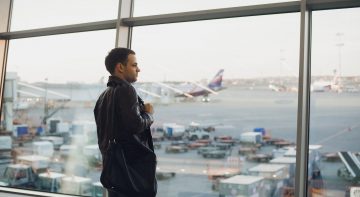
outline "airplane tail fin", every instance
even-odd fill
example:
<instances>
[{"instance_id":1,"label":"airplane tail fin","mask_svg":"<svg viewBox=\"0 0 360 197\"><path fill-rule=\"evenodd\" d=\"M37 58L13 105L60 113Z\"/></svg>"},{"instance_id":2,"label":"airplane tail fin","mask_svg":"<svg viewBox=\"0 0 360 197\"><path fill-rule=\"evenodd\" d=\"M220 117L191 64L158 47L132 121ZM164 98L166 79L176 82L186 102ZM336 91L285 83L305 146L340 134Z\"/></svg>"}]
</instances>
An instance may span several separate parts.
<instances>
[{"instance_id":1,"label":"airplane tail fin","mask_svg":"<svg viewBox=\"0 0 360 197\"><path fill-rule=\"evenodd\" d=\"M208 87L214 90L214 89L216 90L217 89L221 89L222 87L222 81L224 69L220 69L218 72L210 82L208 85Z\"/></svg>"},{"instance_id":2,"label":"airplane tail fin","mask_svg":"<svg viewBox=\"0 0 360 197\"><path fill-rule=\"evenodd\" d=\"M334 74L332 81L332 84L335 85L339 85L340 81L339 76L339 74L335 68L333 72Z\"/></svg>"}]
</instances>

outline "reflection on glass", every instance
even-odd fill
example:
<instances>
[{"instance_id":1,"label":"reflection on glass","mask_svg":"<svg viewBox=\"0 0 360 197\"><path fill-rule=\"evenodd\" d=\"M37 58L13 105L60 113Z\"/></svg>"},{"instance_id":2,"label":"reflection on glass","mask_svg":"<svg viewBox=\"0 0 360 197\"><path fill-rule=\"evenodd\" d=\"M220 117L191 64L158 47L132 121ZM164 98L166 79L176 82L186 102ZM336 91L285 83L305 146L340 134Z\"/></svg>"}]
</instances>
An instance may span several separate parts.
<instances>
[{"instance_id":1,"label":"reflection on glass","mask_svg":"<svg viewBox=\"0 0 360 197\"><path fill-rule=\"evenodd\" d=\"M318 155L315 155L315 163L310 159L309 166L309 196L355 196L359 193L360 163L359 153L360 147L358 142L360 130L359 126L360 114L360 72L358 52L360 49L360 29L358 25L360 18L360 9L349 9L315 12L313 15L313 33L311 97L310 143L319 145L321 148Z\"/></svg>"},{"instance_id":2,"label":"reflection on glass","mask_svg":"<svg viewBox=\"0 0 360 197\"><path fill-rule=\"evenodd\" d=\"M134 85L145 101L155 103L155 121L152 127L158 161L157 175L159 188L158 195L171 197L199 195L212 196L269 196L280 195L285 192L294 192L295 158L295 143L296 136L298 48L299 19L298 14L279 15L196 22L134 28L132 46L137 54L140 68L139 81Z\"/></svg>"},{"instance_id":3,"label":"reflection on glass","mask_svg":"<svg viewBox=\"0 0 360 197\"><path fill-rule=\"evenodd\" d=\"M11 31L15 31L39 28L50 27L73 24L107 20L112 20L117 18L118 8L119 1L115 0L82 0L72 1L54 0L50 1L42 0L15 0L13 4L11 23Z\"/></svg>"},{"instance_id":4,"label":"reflection on glass","mask_svg":"<svg viewBox=\"0 0 360 197\"><path fill-rule=\"evenodd\" d=\"M103 189L99 182L102 159L97 144L96 128L93 115L93 107L99 95L106 87L105 80L106 72L104 64L104 58L113 46L115 38L115 30L102 31L15 40L10 43L3 102L1 114L0 141L0 185L9 187L22 188L52 192L86 196L102 196Z\"/></svg>"}]
</instances>

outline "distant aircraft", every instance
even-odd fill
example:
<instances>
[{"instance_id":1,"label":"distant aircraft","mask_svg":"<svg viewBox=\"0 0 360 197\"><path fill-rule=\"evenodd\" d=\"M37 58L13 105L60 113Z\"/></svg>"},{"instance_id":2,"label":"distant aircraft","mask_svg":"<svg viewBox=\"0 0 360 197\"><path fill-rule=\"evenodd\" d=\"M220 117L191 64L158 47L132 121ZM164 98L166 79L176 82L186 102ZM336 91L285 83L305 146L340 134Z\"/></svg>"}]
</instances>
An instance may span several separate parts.
<instances>
[{"instance_id":1,"label":"distant aircraft","mask_svg":"<svg viewBox=\"0 0 360 197\"><path fill-rule=\"evenodd\" d=\"M283 85L268 84L270 85L268 87L272 90L278 92L286 91L287 89L287 87Z\"/></svg>"},{"instance_id":2,"label":"distant aircraft","mask_svg":"<svg viewBox=\"0 0 360 197\"><path fill-rule=\"evenodd\" d=\"M222 90L226 88L227 87L222 86L222 81L223 77L224 69L220 69L216 75L214 77L209 83L207 86L203 86L203 85L196 83L192 83L198 87L194 87L191 91L179 93L174 96L177 97L191 97L189 98L201 96L205 97L202 100L205 102L211 101L208 99L209 94L217 94L217 92Z\"/></svg>"},{"instance_id":3,"label":"distant aircraft","mask_svg":"<svg viewBox=\"0 0 360 197\"><path fill-rule=\"evenodd\" d=\"M295 92L299 91L297 89L297 87L293 87L287 86L280 84L278 84L270 83L268 87L273 91L278 92Z\"/></svg>"},{"instance_id":4,"label":"distant aircraft","mask_svg":"<svg viewBox=\"0 0 360 197\"><path fill-rule=\"evenodd\" d=\"M334 76L332 80L330 81L321 80L317 81L314 81L311 86L311 91L314 92L325 92L332 91L341 92L341 90L340 81L338 76L336 70L334 70Z\"/></svg>"}]
</instances>

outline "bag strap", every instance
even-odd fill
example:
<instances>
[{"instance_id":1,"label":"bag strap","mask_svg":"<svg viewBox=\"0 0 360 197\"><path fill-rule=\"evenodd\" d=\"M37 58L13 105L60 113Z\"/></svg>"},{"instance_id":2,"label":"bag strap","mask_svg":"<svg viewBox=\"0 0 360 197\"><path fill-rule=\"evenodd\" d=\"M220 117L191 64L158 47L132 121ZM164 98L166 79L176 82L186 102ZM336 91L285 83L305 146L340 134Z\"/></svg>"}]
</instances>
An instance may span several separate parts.
<instances>
[{"instance_id":1,"label":"bag strap","mask_svg":"<svg viewBox=\"0 0 360 197\"><path fill-rule=\"evenodd\" d=\"M116 140L114 131L115 127L114 125L115 123L114 119L115 113L115 103L116 87L114 87L114 89L112 97L113 106L112 109L112 119L113 117L112 121L111 119L112 123L109 135L109 144L114 143L116 144Z\"/></svg>"}]
</instances>

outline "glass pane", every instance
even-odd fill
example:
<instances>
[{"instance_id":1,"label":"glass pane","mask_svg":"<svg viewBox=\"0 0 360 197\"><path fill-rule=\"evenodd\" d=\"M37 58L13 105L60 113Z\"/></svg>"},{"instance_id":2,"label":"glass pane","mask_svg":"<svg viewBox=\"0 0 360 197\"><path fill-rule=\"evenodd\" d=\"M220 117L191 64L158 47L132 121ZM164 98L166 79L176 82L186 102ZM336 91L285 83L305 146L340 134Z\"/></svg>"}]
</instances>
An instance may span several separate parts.
<instances>
[{"instance_id":1,"label":"glass pane","mask_svg":"<svg viewBox=\"0 0 360 197\"><path fill-rule=\"evenodd\" d=\"M313 17L312 71L311 98L310 144L322 146L322 148L310 155L309 166L309 185L311 195L334 196L356 196L354 193L350 195L351 192L359 191L360 166L359 157L360 146L358 141L360 138L360 129L359 125L360 115L360 60L359 56L360 46L360 8L348 9L314 12Z\"/></svg>"},{"instance_id":2,"label":"glass pane","mask_svg":"<svg viewBox=\"0 0 360 197\"><path fill-rule=\"evenodd\" d=\"M22 30L40 28L74 24L99 21L116 19L118 10L118 0L78 0L74 1L68 0L53 0L49 1L45 0L14 0L11 24L11 31L15 31Z\"/></svg>"},{"instance_id":3,"label":"glass pane","mask_svg":"<svg viewBox=\"0 0 360 197\"><path fill-rule=\"evenodd\" d=\"M0 186L9 186L19 188L27 188L50 192L56 192L77 195L89 196L93 189L99 190L98 184L101 166L101 158L97 143L96 127L93 115L93 109L98 96L106 87L105 83L107 75L104 64L104 59L108 52L114 46L116 31L112 30L101 31L13 40L10 43L4 95L1 116L1 124L0 148L1 152L0 175Z\"/></svg>"},{"instance_id":4,"label":"glass pane","mask_svg":"<svg viewBox=\"0 0 360 197\"><path fill-rule=\"evenodd\" d=\"M136 52L141 72L136 86L139 93L146 101L155 103L155 121L152 128L158 159L158 175L159 196L217 196L222 195L267 196L293 190L295 167L294 143L296 138L297 98L299 39L299 13L238 18L151 26L134 28L132 47Z\"/></svg>"},{"instance_id":5,"label":"glass pane","mask_svg":"<svg viewBox=\"0 0 360 197\"><path fill-rule=\"evenodd\" d=\"M237 0L224 0L220 1L216 0L199 0L193 1L189 0L183 1L185 0L154 0L150 1L146 0L136 0L134 6L134 16L140 16L153 15L174 13L203 10L212 9L224 8L253 5L275 3L286 2L297 1L295 0Z\"/></svg>"}]
</instances>

